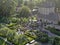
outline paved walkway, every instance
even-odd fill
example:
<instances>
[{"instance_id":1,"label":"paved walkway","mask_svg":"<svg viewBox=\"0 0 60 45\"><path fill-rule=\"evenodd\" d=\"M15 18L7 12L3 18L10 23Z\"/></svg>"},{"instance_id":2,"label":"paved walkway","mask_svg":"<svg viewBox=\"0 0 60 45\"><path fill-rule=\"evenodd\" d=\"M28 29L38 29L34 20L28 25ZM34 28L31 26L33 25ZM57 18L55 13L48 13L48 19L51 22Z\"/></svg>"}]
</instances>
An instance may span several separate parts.
<instances>
[{"instance_id":1,"label":"paved walkway","mask_svg":"<svg viewBox=\"0 0 60 45\"><path fill-rule=\"evenodd\" d=\"M15 45L10 42L6 40L8 39L1 37L0 38L6 42L11 45Z\"/></svg>"}]
</instances>

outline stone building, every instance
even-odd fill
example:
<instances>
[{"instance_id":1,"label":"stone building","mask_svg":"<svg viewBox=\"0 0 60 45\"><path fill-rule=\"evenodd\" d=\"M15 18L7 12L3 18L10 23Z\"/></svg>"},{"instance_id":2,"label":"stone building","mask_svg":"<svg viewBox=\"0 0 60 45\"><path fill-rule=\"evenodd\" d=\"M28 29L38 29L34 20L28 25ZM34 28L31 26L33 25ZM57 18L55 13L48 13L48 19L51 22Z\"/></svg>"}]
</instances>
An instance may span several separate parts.
<instances>
[{"instance_id":1,"label":"stone building","mask_svg":"<svg viewBox=\"0 0 60 45\"><path fill-rule=\"evenodd\" d=\"M38 9L38 18L40 18L44 20L47 20L49 22L53 22L51 23L57 24L59 20L59 16L55 13L55 2L54 2L50 0L45 2L40 3L40 5Z\"/></svg>"}]
</instances>

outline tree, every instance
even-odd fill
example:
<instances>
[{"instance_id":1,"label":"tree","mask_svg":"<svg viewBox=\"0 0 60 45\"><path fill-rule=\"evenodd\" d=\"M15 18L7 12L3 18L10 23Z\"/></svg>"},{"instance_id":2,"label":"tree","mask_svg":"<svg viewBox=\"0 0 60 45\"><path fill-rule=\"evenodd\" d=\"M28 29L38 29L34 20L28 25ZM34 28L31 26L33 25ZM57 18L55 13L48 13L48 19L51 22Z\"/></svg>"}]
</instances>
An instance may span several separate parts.
<instances>
[{"instance_id":1,"label":"tree","mask_svg":"<svg viewBox=\"0 0 60 45\"><path fill-rule=\"evenodd\" d=\"M24 45L28 43L28 40L26 36L24 35L20 35L18 39L18 45Z\"/></svg>"},{"instance_id":2,"label":"tree","mask_svg":"<svg viewBox=\"0 0 60 45\"><path fill-rule=\"evenodd\" d=\"M2 16L6 17L9 16L14 13L15 10L17 5L17 0L0 0L0 17L4 17Z\"/></svg>"},{"instance_id":3,"label":"tree","mask_svg":"<svg viewBox=\"0 0 60 45\"><path fill-rule=\"evenodd\" d=\"M19 17L29 17L30 13L31 12L29 8L25 6L21 7L21 9L19 13Z\"/></svg>"},{"instance_id":4,"label":"tree","mask_svg":"<svg viewBox=\"0 0 60 45\"><path fill-rule=\"evenodd\" d=\"M10 29L6 27L4 27L0 29L0 36L5 37L7 36L8 29L9 31Z\"/></svg>"},{"instance_id":5,"label":"tree","mask_svg":"<svg viewBox=\"0 0 60 45\"><path fill-rule=\"evenodd\" d=\"M18 6L22 6L23 2L23 0L18 0Z\"/></svg>"},{"instance_id":6,"label":"tree","mask_svg":"<svg viewBox=\"0 0 60 45\"><path fill-rule=\"evenodd\" d=\"M55 37L53 41L53 45L60 45L60 38L59 37Z\"/></svg>"},{"instance_id":7,"label":"tree","mask_svg":"<svg viewBox=\"0 0 60 45\"><path fill-rule=\"evenodd\" d=\"M12 41L13 41L15 34L16 36L15 31L9 30L7 33L7 40Z\"/></svg>"},{"instance_id":8,"label":"tree","mask_svg":"<svg viewBox=\"0 0 60 45\"><path fill-rule=\"evenodd\" d=\"M41 41L39 42L45 43L49 41L49 39L47 38L49 38L47 34L39 31L34 31L35 35L36 33L37 38L34 40L39 41Z\"/></svg>"}]
</instances>

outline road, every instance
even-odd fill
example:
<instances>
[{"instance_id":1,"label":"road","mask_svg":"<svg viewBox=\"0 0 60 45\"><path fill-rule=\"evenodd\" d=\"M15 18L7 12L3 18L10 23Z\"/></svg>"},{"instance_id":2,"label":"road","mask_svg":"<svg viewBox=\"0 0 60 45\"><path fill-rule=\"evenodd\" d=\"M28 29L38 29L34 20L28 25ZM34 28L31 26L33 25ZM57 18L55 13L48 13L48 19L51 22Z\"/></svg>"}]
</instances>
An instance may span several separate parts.
<instances>
[{"instance_id":1,"label":"road","mask_svg":"<svg viewBox=\"0 0 60 45\"><path fill-rule=\"evenodd\" d=\"M44 29L44 27L40 27L40 25L37 29L37 30L41 30L43 32L47 33L49 37L59 37L59 36L53 33L52 33L48 30ZM28 26L27 28L30 28L28 29L32 30L34 29ZM53 25L54 26L57 28L57 27L60 28L60 26ZM51 26L52 26L52 25L51 25Z\"/></svg>"},{"instance_id":2,"label":"road","mask_svg":"<svg viewBox=\"0 0 60 45\"><path fill-rule=\"evenodd\" d=\"M50 32L50 31L43 28L42 31L42 32L46 32L47 33L49 37L57 37L59 36Z\"/></svg>"}]
</instances>

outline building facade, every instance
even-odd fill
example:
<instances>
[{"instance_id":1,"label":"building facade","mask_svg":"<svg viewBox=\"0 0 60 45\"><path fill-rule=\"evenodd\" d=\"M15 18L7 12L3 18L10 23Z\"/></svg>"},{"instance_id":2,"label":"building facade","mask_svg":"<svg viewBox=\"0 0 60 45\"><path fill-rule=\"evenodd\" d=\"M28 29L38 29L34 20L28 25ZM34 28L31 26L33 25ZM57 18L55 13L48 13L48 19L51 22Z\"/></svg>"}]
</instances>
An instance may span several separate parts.
<instances>
[{"instance_id":1,"label":"building facade","mask_svg":"<svg viewBox=\"0 0 60 45\"><path fill-rule=\"evenodd\" d=\"M55 2L49 1L45 1L47 2L42 2L39 7L38 12L38 17L43 19L44 20L50 21L51 22L55 24L57 24L59 20L59 16L55 13Z\"/></svg>"}]
</instances>

